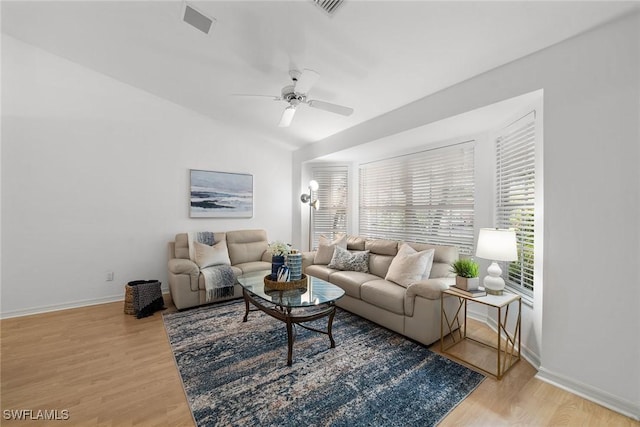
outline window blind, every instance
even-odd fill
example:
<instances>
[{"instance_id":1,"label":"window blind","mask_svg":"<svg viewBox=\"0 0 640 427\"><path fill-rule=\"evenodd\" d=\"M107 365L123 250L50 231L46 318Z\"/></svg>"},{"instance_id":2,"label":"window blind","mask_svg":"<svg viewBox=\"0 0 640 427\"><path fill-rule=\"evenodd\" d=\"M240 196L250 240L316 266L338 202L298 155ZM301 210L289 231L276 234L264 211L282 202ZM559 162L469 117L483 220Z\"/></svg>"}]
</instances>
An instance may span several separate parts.
<instances>
[{"instance_id":1,"label":"window blind","mask_svg":"<svg viewBox=\"0 0 640 427\"><path fill-rule=\"evenodd\" d=\"M361 165L359 172L359 230L361 235L368 237L457 246L461 254L471 255L473 251L474 233L474 141L468 141L460 144L434 149Z\"/></svg>"},{"instance_id":2,"label":"window blind","mask_svg":"<svg viewBox=\"0 0 640 427\"><path fill-rule=\"evenodd\" d=\"M496 183L497 187L496 208L496 225L500 228L515 228L518 246L518 261L506 263L501 267L507 273L505 278L508 285L522 292L527 295L532 296L534 287L534 219L535 197L535 110L504 129L497 140L496 147L497 152Z\"/></svg>"},{"instance_id":3,"label":"window blind","mask_svg":"<svg viewBox=\"0 0 640 427\"><path fill-rule=\"evenodd\" d=\"M318 182L319 186L317 191L314 195L319 201L319 209L313 212L313 217L312 221L313 227L312 246L317 249L319 236L323 235L332 240L339 234L346 234L347 228L348 186L348 180L349 172L347 166L334 166L332 167L316 167L312 168L312 178Z\"/></svg>"}]
</instances>

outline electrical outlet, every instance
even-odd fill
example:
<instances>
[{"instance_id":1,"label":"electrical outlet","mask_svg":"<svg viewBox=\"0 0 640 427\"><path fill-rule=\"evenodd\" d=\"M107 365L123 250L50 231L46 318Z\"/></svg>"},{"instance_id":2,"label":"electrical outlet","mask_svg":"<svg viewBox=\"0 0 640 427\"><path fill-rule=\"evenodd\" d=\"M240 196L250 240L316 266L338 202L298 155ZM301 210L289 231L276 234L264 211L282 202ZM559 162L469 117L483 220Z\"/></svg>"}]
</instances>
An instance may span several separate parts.
<instances>
[{"instance_id":1,"label":"electrical outlet","mask_svg":"<svg viewBox=\"0 0 640 427\"><path fill-rule=\"evenodd\" d=\"M113 281L114 279L114 272L110 271L106 273L106 281Z\"/></svg>"}]
</instances>

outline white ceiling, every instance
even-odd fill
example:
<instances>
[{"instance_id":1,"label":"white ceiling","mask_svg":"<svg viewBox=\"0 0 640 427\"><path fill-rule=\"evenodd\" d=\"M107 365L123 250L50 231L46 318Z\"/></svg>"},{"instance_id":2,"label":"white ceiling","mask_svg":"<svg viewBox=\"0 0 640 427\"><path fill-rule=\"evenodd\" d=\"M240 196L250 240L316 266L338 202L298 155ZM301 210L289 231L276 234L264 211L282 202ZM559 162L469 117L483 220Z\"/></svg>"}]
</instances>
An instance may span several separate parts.
<instances>
[{"instance_id":1,"label":"white ceiling","mask_svg":"<svg viewBox=\"0 0 640 427\"><path fill-rule=\"evenodd\" d=\"M365 163L388 158L390 153L396 156L419 151L437 146L460 142L469 139L483 138L487 132L494 132L506 124L508 120L515 120L518 114L522 114L530 108L542 105L543 91L538 90L444 119L389 136L375 140L313 159L314 161L335 162L348 162Z\"/></svg>"},{"instance_id":2,"label":"white ceiling","mask_svg":"<svg viewBox=\"0 0 640 427\"><path fill-rule=\"evenodd\" d=\"M430 1L346 1L331 18L309 0L291 1L195 1L187 3L218 20L208 36L181 21L182 1L68 1L2 1L2 32L202 114L232 125L250 129L268 139L296 148L322 139L476 75L551 45L637 9L639 2L551 1L500 1L496 2ZM280 96L281 88L290 83L288 71L292 67L316 70L322 77L309 93L308 97L355 108L353 116L345 117L304 106L299 109L290 128L276 127L286 103L269 99L231 96L238 93Z\"/></svg>"}]
</instances>

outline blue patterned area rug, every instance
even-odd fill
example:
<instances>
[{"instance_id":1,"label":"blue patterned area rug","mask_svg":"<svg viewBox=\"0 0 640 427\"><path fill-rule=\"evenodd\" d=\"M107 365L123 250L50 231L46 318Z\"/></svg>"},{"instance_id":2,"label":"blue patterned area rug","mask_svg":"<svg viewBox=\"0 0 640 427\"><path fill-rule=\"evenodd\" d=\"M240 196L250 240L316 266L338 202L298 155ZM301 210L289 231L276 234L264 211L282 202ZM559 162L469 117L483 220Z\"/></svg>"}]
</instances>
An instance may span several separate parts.
<instances>
[{"instance_id":1,"label":"blue patterned area rug","mask_svg":"<svg viewBox=\"0 0 640 427\"><path fill-rule=\"evenodd\" d=\"M293 366L287 367L287 342L285 324L259 311L251 312L247 323L242 322L245 309L243 301L234 301L163 315L165 326L193 415L197 426L434 426L476 388L485 379L483 375L432 352L426 348L393 332L338 308L332 330L337 347L330 349L329 337L298 327L293 350ZM319 329L326 329L326 319L321 319L315 326Z\"/></svg>"}]
</instances>

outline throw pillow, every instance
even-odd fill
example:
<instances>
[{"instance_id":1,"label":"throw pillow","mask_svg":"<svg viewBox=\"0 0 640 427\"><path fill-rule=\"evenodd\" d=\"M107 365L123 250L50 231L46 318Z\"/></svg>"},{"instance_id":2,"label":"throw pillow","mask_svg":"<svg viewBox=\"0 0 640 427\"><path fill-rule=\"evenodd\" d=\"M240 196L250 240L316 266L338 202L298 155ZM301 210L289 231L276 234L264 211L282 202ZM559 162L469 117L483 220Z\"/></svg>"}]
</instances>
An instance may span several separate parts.
<instances>
[{"instance_id":1,"label":"throw pillow","mask_svg":"<svg viewBox=\"0 0 640 427\"><path fill-rule=\"evenodd\" d=\"M433 263L435 249L430 249L418 252L409 245L405 243L401 244L397 254L392 261L386 275L385 280L391 281L406 288L411 284L420 280L424 277L428 277Z\"/></svg>"},{"instance_id":2,"label":"throw pillow","mask_svg":"<svg viewBox=\"0 0 640 427\"><path fill-rule=\"evenodd\" d=\"M211 246L193 241L195 252L195 260L197 265L202 269L210 266L219 265L231 265L230 259L228 253L226 242L223 240Z\"/></svg>"},{"instance_id":3,"label":"throw pillow","mask_svg":"<svg viewBox=\"0 0 640 427\"><path fill-rule=\"evenodd\" d=\"M346 250L347 244L347 235L341 235L337 237L332 241L329 241L329 239L322 235L321 235L319 239L319 246L317 251L314 257L314 264L329 264L333 256L335 247L340 247Z\"/></svg>"},{"instance_id":4,"label":"throw pillow","mask_svg":"<svg viewBox=\"0 0 640 427\"><path fill-rule=\"evenodd\" d=\"M361 251L351 252L338 246L336 246L331 260L327 267L339 270L354 271L368 273L369 271L368 265L369 261L369 251Z\"/></svg>"}]
</instances>

